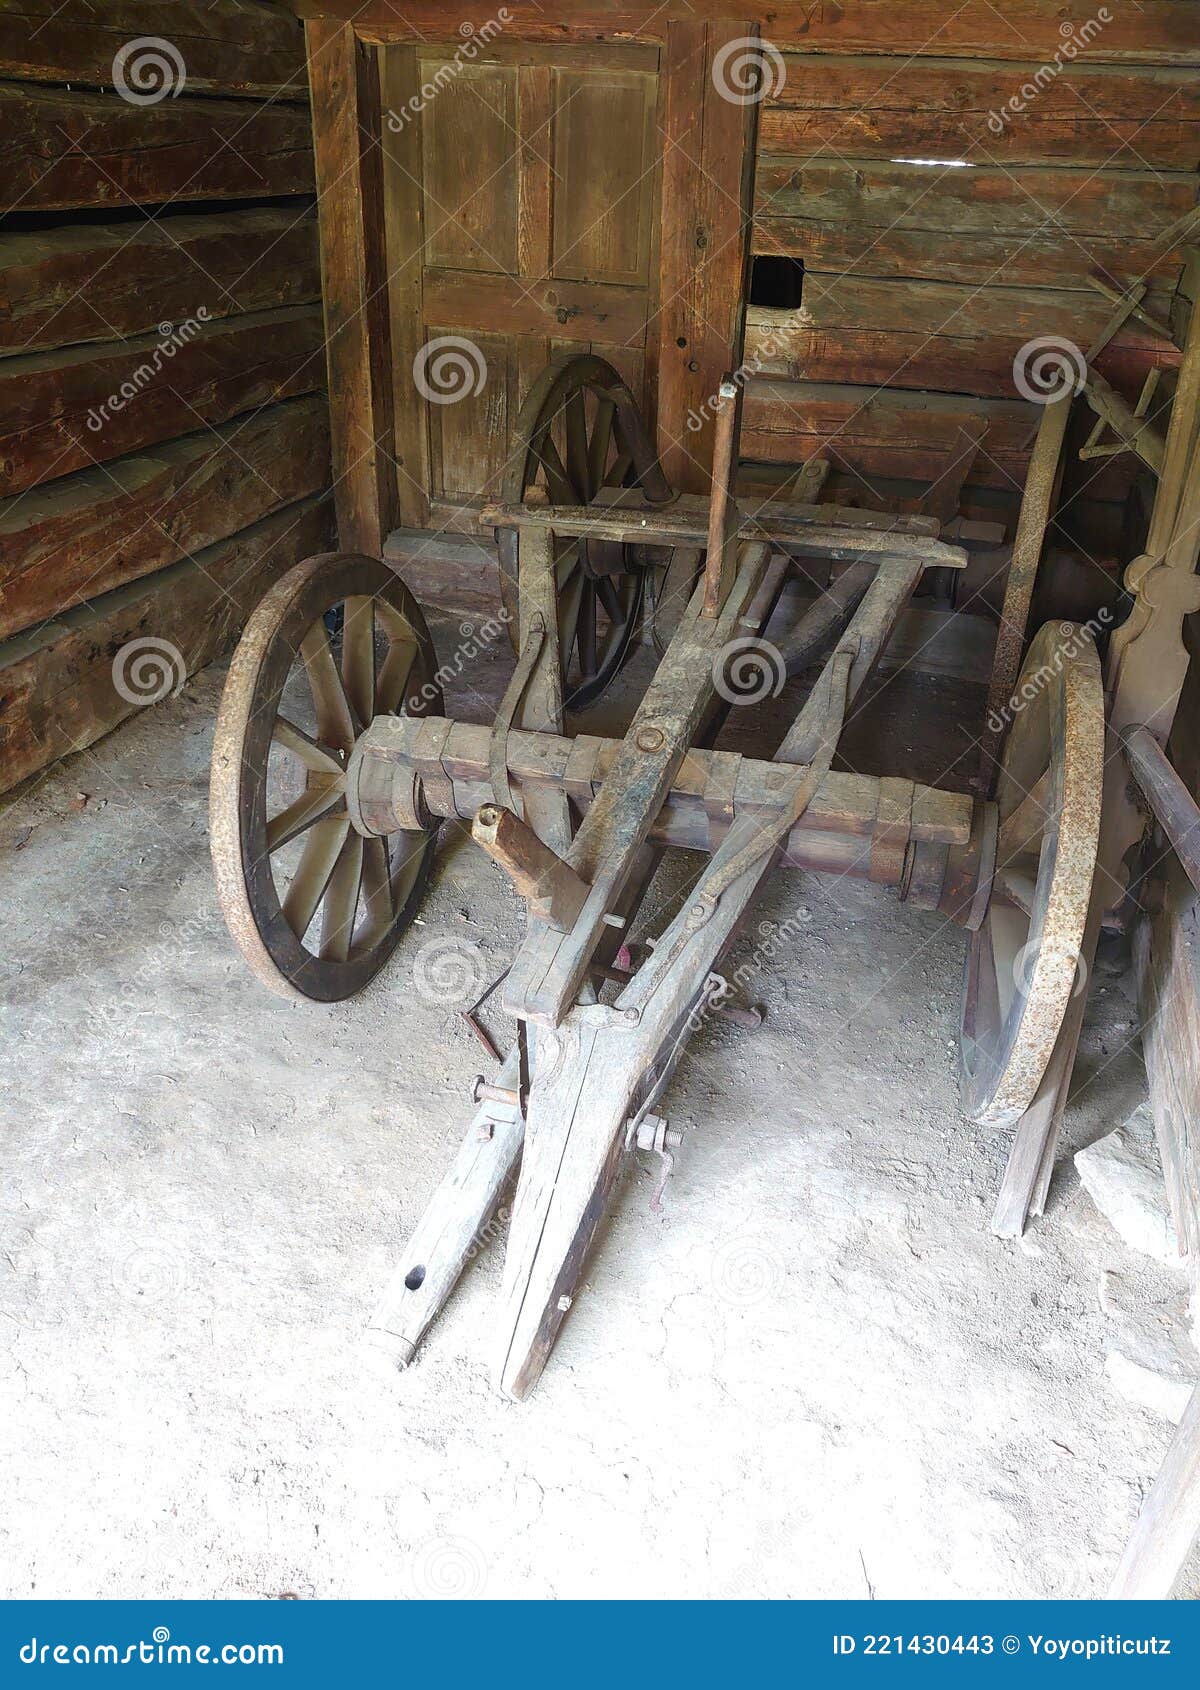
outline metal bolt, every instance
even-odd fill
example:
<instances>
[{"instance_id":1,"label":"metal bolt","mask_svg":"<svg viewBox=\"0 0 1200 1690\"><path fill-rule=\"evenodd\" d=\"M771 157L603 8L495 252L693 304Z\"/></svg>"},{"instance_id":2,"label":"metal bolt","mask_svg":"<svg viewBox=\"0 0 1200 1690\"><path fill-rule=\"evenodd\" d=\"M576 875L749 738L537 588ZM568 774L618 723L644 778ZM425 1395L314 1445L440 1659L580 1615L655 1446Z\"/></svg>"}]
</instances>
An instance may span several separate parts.
<instances>
[{"instance_id":1,"label":"metal bolt","mask_svg":"<svg viewBox=\"0 0 1200 1690\"><path fill-rule=\"evenodd\" d=\"M635 737L635 743L640 750L647 753L655 751L661 748L665 742L665 735L661 728L650 726L641 728Z\"/></svg>"},{"instance_id":2,"label":"metal bolt","mask_svg":"<svg viewBox=\"0 0 1200 1690\"><path fill-rule=\"evenodd\" d=\"M572 1303L572 1299L569 1295L565 1295L560 1296L557 1302L557 1307L558 1311L564 1313L568 1311Z\"/></svg>"}]
</instances>

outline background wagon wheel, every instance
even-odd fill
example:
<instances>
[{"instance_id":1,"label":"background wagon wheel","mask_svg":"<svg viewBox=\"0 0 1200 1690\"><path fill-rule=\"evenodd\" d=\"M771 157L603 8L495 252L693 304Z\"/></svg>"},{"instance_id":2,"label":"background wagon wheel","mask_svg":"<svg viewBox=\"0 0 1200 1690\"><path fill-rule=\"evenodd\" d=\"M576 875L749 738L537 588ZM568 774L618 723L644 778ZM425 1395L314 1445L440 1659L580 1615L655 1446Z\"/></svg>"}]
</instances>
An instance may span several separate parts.
<instances>
[{"instance_id":1,"label":"background wagon wheel","mask_svg":"<svg viewBox=\"0 0 1200 1690\"><path fill-rule=\"evenodd\" d=\"M521 504L535 488L549 503L585 506L594 503L602 488L640 487L647 499L663 504L674 496L659 467L652 441L630 391L612 365L592 354L564 354L554 359L534 383L519 414L501 493L504 503ZM623 666L634 642L646 592L647 574L663 551L610 541L565 538L559 541L556 560L566 709L581 711L596 701ZM497 529L501 591L515 650L518 639L517 532L512 529Z\"/></svg>"},{"instance_id":2,"label":"background wagon wheel","mask_svg":"<svg viewBox=\"0 0 1200 1690\"><path fill-rule=\"evenodd\" d=\"M326 554L308 559L285 575L255 608L232 661L215 729L210 802L211 843L219 900L230 932L257 976L282 995L335 1002L365 986L390 955L419 903L433 856L436 822L423 830L368 837L354 828L346 804L345 771L356 741L376 714L428 714L443 709L432 643L417 602L396 575L379 560L352 554Z\"/></svg>"},{"instance_id":3,"label":"background wagon wheel","mask_svg":"<svg viewBox=\"0 0 1200 1690\"><path fill-rule=\"evenodd\" d=\"M1075 623L1048 623L1035 636L1013 695L1013 719L1003 749L997 789L999 824L991 895L980 930L972 934L965 972L961 1040L961 1082L964 1111L980 1124L1010 1124L1030 1105L1051 1056L1070 998L1086 985L1080 954L1097 853L1104 749L1104 706L1100 664L1090 632Z\"/></svg>"}]
</instances>

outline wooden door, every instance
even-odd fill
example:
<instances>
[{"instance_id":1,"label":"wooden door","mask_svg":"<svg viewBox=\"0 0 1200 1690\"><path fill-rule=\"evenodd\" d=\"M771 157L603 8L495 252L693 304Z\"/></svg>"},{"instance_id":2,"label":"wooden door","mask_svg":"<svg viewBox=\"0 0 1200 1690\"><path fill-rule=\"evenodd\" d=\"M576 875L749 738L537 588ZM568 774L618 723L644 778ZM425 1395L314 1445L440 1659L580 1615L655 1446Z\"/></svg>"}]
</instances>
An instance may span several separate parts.
<instances>
[{"instance_id":1,"label":"wooden door","mask_svg":"<svg viewBox=\"0 0 1200 1690\"><path fill-rule=\"evenodd\" d=\"M655 389L657 280L660 216L659 51L656 45L603 43L563 47L530 43L468 42L390 46L382 54L383 147L400 520L406 525L472 527L472 507L498 488L521 399L553 351L569 346L594 351L611 360L645 404Z\"/></svg>"}]
</instances>

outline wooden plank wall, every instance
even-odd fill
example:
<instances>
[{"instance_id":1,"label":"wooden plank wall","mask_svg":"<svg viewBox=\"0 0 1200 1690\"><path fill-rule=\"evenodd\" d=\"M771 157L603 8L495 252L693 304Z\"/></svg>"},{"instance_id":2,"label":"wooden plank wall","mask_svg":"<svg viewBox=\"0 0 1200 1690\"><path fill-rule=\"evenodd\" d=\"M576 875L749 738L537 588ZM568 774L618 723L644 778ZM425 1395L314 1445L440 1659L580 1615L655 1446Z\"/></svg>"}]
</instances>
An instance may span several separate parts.
<instances>
[{"instance_id":1,"label":"wooden plank wall","mask_svg":"<svg viewBox=\"0 0 1200 1690\"><path fill-rule=\"evenodd\" d=\"M140 705L114 682L121 651L131 640L166 642L178 655L178 679L221 652L274 576L331 540L329 445L311 125L302 27L288 7L262 0L111 0L103 8L62 0L5 0L0 9L0 159L7 212L0 238L0 792L73 750L87 746ZM121 49L148 36L168 44L157 66Z\"/></svg>"},{"instance_id":2,"label":"wooden plank wall","mask_svg":"<svg viewBox=\"0 0 1200 1690\"><path fill-rule=\"evenodd\" d=\"M1151 269L1151 304L1165 315L1180 271L1181 253L1174 249L1153 263L1144 256L1157 236L1195 203L1200 145L1200 11L1186 0L1168 17L1148 17L1141 33L1109 25L1079 33L1089 15L1029 0L1016 21L1007 7L963 6L948 23L915 5L873 9L879 26L868 46L854 32L862 7L817 8L803 38L764 26L782 55L760 117L754 239L755 253L802 259L805 271L799 310L750 306L746 354L761 364L763 380L749 383L745 412L751 447L770 460L784 456L787 404L793 406L793 458L826 455L852 480L888 473L922 482L938 476L954 447L962 406L945 402L917 414L908 393L983 395L988 429L967 489L1019 489L1036 412L1014 386L1013 361L1029 339L1054 335L1086 349L1111 309L1088 283L1097 270L1126 283ZM1150 365L1176 361L1173 350L1136 324L1119 332L1098 367L1133 400ZM1125 457L1072 467L1063 497L1115 503L1127 494L1135 463ZM893 44L887 30L908 20L907 39ZM892 392L882 405L872 394L885 383Z\"/></svg>"}]
</instances>

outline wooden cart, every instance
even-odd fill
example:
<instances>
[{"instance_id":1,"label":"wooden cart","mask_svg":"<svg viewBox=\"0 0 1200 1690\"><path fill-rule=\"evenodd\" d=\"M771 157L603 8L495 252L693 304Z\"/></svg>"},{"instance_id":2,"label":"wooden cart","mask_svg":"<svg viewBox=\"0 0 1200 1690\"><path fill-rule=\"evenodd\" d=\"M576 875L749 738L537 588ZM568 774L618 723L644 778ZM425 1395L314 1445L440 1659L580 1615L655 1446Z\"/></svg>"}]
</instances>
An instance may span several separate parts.
<instances>
[{"instance_id":1,"label":"wooden cart","mask_svg":"<svg viewBox=\"0 0 1200 1690\"><path fill-rule=\"evenodd\" d=\"M429 8L314 0L309 23L341 551L311 559L282 579L254 613L231 668L214 749L212 835L219 893L232 934L260 978L280 991L332 1002L361 988L394 951L420 902L443 820L465 823L527 901L528 928L502 982L520 1036L494 1079L481 1079L463 1146L410 1241L375 1325L402 1366L441 1307L518 1167L493 1360L498 1389L519 1399L538 1379L629 1151L674 1152L679 1137L660 1112L686 1038L730 996L721 966L770 874L787 868L866 877L966 934L961 1050L963 1111L975 1121L1015 1128L995 1226L1017 1233L1046 1194L1098 932L1119 915L1148 816L1130 787L1122 746L1166 741L1185 672L1182 618L1198 605L1200 331L1190 328L1165 439L1091 372L1044 407L1028 471L1004 597L977 796L833 769L840 732L924 571L962 569L967 555L942 532L950 511L885 511L737 496L754 101L714 97L714 67L736 47L757 48L758 26L660 8L649 24L603 8L509 11L510 28L533 46L519 65L520 131L546 92L544 71L591 40L627 114L646 110L631 49L653 40L665 150L655 181L662 217L621 244L625 283L548 285L529 242L488 285L513 323L552 322L591 344L558 347L542 372L507 370L525 394L488 502L469 519L496 538L504 612L517 656L512 682L490 727L445 718L432 642L417 603L384 553L430 435L418 440L404 413L421 297L461 327L465 295L446 276L395 264L396 205L382 206L380 141L399 116L404 148L426 92L408 67L384 66L385 117L375 53L433 15ZM1125 578L1134 606L1102 663L1090 625L1055 620L1029 636L1029 612L1077 384L1104 426L1155 470L1160 483L1146 551ZM771 760L712 749L729 662L746 651L774 653L786 671L825 661ZM586 713L650 628L660 640L659 668L620 739L564 735L564 712ZM664 848L702 854L688 900L638 957L625 941ZM793 559L826 559L835 570L816 606L768 647L762 637ZM519 229L537 249L547 176L533 161L521 177ZM1134 317L1149 322L1142 283L1117 291L1089 357ZM627 364L595 349L640 310L640 399ZM274 807L271 762L282 755L302 772L300 797ZM284 692L303 672L313 727L289 719ZM468 7L472 34L488 30L485 11ZM426 498L420 516L434 526L446 513ZM558 166L576 169L568 138Z\"/></svg>"}]
</instances>

